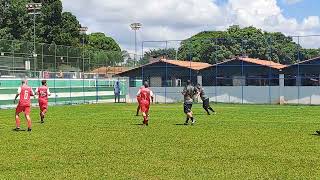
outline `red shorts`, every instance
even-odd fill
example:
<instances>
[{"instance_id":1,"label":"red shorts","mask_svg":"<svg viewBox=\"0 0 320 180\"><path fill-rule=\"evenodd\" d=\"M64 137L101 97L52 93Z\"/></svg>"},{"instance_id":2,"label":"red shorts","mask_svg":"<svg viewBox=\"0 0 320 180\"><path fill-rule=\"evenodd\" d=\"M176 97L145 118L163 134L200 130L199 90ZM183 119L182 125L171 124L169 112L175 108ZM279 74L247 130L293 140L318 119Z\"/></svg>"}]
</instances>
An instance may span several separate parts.
<instances>
[{"instance_id":1,"label":"red shorts","mask_svg":"<svg viewBox=\"0 0 320 180\"><path fill-rule=\"evenodd\" d=\"M48 102L39 102L40 111L43 112L43 111L48 109Z\"/></svg>"},{"instance_id":2,"label":"red shorts","mask_svg":"<svg viewBox=\"0 0 320 180\"><path fill-rule=\"evenodd\" d=\"M16 109L16 114L21 114L19 113L24 112L25 115L30 115L31 109L31 107L29 106L20 106L18 105Z\"/></svg>"},{"instance_id":3,"label":"red shorts","mask_svg":"<svg viewBox=\"0 0 320 180\"><path fill-rule=\"evenodd\" d=\"M150 103L143 102L139 103L139 104L141 112L148 113L150 108Z\"/></svg>"}]
</instances>

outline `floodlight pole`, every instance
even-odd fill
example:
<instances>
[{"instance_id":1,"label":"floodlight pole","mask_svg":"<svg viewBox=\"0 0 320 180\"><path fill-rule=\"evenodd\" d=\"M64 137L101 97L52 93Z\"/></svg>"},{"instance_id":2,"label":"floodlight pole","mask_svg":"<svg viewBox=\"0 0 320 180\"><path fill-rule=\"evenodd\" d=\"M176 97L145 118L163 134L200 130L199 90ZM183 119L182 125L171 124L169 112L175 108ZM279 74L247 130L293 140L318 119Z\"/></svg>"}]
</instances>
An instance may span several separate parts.
<instances>
[{"instance_id":1,"label":"floodlight pole","mask_svg":"<svg viewBox=\"0 0 320 180\"><path fill-rule=\"evenodd\" d=\"M85 67L84 69L85 63L85 52L84 54L85 48L84 50L85 46L85 40L84 40L86 33L88 29L88 27L81 26L79 29L80 34L82 34L82 54L83 58L82 56L83 60L82 58L83 63L82 61L83 65L82 70L83 88L83 100L84 104L86 102L85 95L85 84L84 82L85 76L84 72L85 74Z\"/></svg>"},{"instance_id":2,"label":"floodlight pole","mask_svg":"<svg viewBox=\"0 0 320 180\"><path fill-rule=\"evenodd\" d=\"M37 65L37 61L36 57L37 59L36 48L36 15L40 14L39 10L40 11L42 7L42 4L40 3L28 3L26 6L27 9L29 13L27 14L33 15L33 39L34 47L33 51L34 63L34 69L36 72Z\"/></svg>"},{"instance_id":3,"label":"floodlight pole","mask_svg":"<svg viewBox=\"0 0 320 180\"><path fill-rule=\"evenodd\" d=\"M135 56L134 58L136 63L137 59L137 30L134 30L135 34Z\"/></svg>"},{"instance_id":4,"label":"floodlight pole","mask_svg":"<svg viewBox=\"0 0 320 180\"><path fill-rule=\"evenodd\" d=\"M86 33L88 29L88 27L81 26L79 29L81 35L82 34L83 35L82 40L83 54L82 52L83 56L83 70L82 68L83 72L83 77L84 75L84 71L85 71L84 67L85 63L84 50L85 40L84 40Z\"/></svg>"},{"instance_id":5,"label":"floodlight pole","mask_svg":"<svg viewBox=\"0 0 320 180\"><path fill-rule=\"evenodd\" d=\"M133 31L134 29L135 35L135 49L134 62L134 66L136 65L137 57L137 30L139 30L142 26L142 24L140 23L132 23L130 26Z\"/></svg>"}]
</instances>

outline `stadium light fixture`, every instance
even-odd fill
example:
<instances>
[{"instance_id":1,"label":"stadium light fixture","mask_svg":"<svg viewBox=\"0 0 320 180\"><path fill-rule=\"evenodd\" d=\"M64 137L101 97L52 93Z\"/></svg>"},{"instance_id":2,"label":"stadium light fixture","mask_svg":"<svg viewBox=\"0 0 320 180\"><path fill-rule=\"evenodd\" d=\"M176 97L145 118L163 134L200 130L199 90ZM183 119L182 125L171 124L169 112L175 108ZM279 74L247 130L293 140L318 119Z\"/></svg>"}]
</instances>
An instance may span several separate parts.
<instances>
[{"instance_id":1,"label":"stadium light fixture","mask_svg":"<svg viewBox=\"0 0 320 180\"><path fill-rule=\"evenodd\" d=\"M137 59L137 32L141 27L142 29L142 24L140 23L133 23L131 24L130 25L131 29L134 30L135 34L135 52L134 59L134 63L136 63Z\"/></svg>"},{"instance_id":2,"label":"stadium light fixture","mask_svg":"<svg viewBox=\"0 0 320 180\"><path fill-rule=\"evenodd\" d=\"M62 56L61 55L60 59L63 64L64 62L64 57Z\"/></svg>"},{"instance_id":3,"label":"stadium light fixture","mask_svg":"<svg viewBox=\"0 0 320 180\"><path fill-rule=\"evenodd\" d=\"M81 24L81 27L79 29L80 34L84 35L82 37L83 54L83 65L82 70L84 74L85 68L84 70L85 62L84 52L85 38L86 32L88 31L88 27L82 26Z\"/></svg>"},{"instance_id":4,"label":"stadium light fixture","mask_svg":"<svg viewBox=\"0 0 320 180\"><path fill-rule=\"evenodd\" d=\"M82 26L79 28L80 34L86 34L87 30L88 32L88 27L84 27Z\"/></svg>"},{"instance_id":5,"label":"stadium light fixture","mask_svg":"<svg viewBox=\"0 0 320 180\"><path fill-rule=\"evenodd\" d=\"M36 15L37 15L41 14L40 9L41 11L42 5L41 3L29 3L25 5L27 6L26 7L29 15L33 15L33 32L34 48L33 52L34 62L34 69L36 70L37 65L36 58L37 57L36 50Z\"/></svg>"}]
</instances>

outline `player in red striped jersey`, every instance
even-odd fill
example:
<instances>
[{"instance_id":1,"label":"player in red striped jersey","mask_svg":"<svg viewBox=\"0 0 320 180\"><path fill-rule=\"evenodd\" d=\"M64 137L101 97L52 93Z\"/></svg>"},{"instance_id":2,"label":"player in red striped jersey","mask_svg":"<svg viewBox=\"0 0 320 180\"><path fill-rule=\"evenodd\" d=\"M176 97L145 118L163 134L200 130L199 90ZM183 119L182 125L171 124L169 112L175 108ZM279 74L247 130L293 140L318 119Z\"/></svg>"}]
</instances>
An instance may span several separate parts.
<instances>
[{"instance_id":1,"label":"player in red striped jersey","mask_svg":"<svg viewBox=\"0 0 320 180\"><path fill-rule=\"evenodd\" d=\"M14 100L14 103L16 103L16 99L20 96L19 102L16 109L15 116L16 122L16 126L15 130L20 130L20 119L19 114L22 112L24 112L25 116L27 121L28 131L31 131L32 125L31 119L30 117L31 105L31 101L30 97L33 96L34 96L34 91L33 93L32 88L27 85L28 84L27 80L22 80L22 84L19 88Z\"/></svg>"},{"instance_id":2,"label":"player in red striped jersey","mask_svg":"<svg viewBox=\"0 0 320 180\"><path fill-rule=\"evenodd\" d=\"M139 116L140 106L140 97L138 94L136 98L138 103L138 104L136 112L136 116ZM143 86L141 86L139 90L145 87Z\"/></svg>"},{"instance_id":3,"label":"player in red striped jersey","mask_svg":"<svg viewBox=\"0 0 320 180\"><path fill-rule=\"evenodd\" d=\"M42 86L37 88L36 91L36 95L38 95L38 101L40 109L40 113L41 123L45 123L44 122L45 115L48 109L48 96L52 95L51 94L47 85L47 81L46 80L42 80Z\"/></svg>"},{"instance_id":4,"label":"player in red striped jersey","mask_svg":"<svg viewBox=\"0 0 320 180\"><path fill-rule=\"evenodd\" d=\"M149 115L149 111L151 102L153 102L153 92L149 89L149 85L146 81L144 84L144 87L140 88L137 94L137 97L139 97L139 104L141 112L142 112L143 118L144 119L143 122L144 125L148 126L148 124L149 118L148 120Z\"/></svg>"}]
</instances>

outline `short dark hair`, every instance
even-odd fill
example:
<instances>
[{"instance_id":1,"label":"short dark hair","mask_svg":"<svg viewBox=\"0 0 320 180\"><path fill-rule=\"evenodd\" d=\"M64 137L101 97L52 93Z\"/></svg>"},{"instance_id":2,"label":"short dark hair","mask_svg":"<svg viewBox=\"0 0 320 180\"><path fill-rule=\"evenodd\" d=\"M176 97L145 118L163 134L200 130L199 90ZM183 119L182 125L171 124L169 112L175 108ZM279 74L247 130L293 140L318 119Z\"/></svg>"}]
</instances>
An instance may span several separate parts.
<instances>
[{"instance_id":1,"label":"short dark hair","mask_svg":"<svg viewBox=\"0 0 320 180\"><path fill-rule=\"evenodd\" d=\"M48 82L45 80L43 80L41 81L42 85L44 85Z\"/></svg>"},{"instance_id":2,"label":"short dark hair","mask_svg":"<svg viewBox=\"0 0 320 180\"><path fill-rule=\"evenodd\" d=\"M23 86L24 84L27 85L28 84L28 80L27 79L23 79L21 82Z\"/></svg>"},{"instance_id":3,"label":"short dark hair","mask_svg":"<svg viewBox=\"0 0 320 180\"><path fill-rule=\"evenodd\" d=\"M191 85L191 80L187 80L187 85Z\"/></svg>"},{"instance_id":4,"label":"short dark hair","mask_svg":"<svg viewBox=\"0 0 320 180\"><path fill-rule=\"evenodd\" d=\"M149 87L149 84L146 80L144 83L144 87L147 88Z\"/></svg>"}]
</instances>

